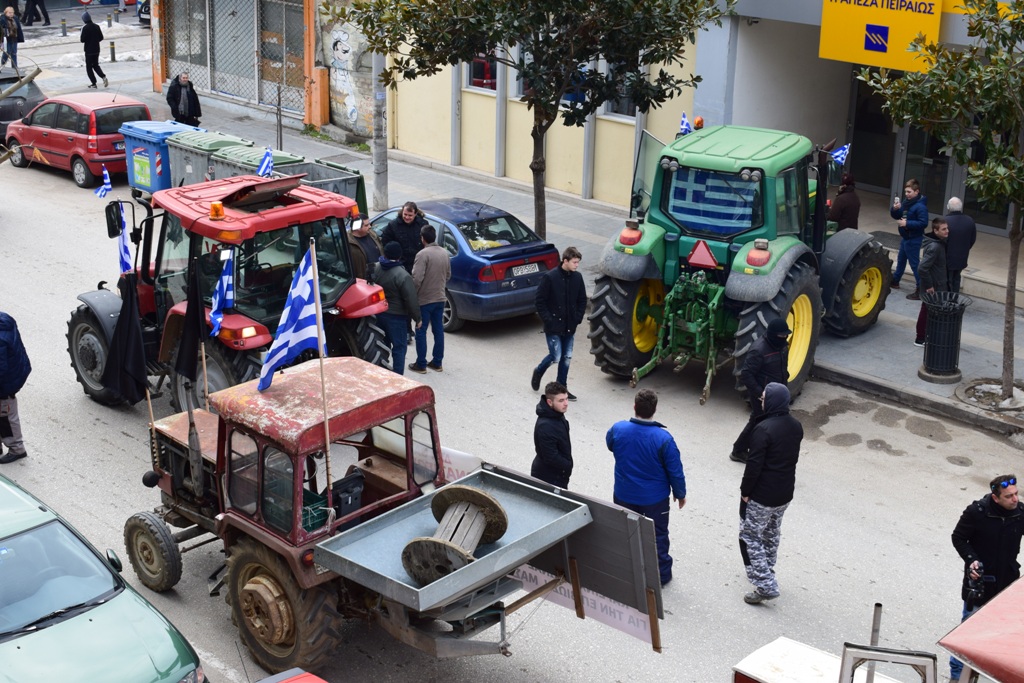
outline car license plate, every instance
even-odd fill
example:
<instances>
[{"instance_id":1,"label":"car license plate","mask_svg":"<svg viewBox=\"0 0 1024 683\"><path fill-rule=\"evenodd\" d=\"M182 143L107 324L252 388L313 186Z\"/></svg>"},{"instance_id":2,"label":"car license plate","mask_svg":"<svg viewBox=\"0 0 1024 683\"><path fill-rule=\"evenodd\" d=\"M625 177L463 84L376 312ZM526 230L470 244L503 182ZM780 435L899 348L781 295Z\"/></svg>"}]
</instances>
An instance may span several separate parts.
<instances>
[{"instance_id":1,"label":"car license plate","mask_svg":"<svg viewBox=\"0 0 1024 683\"><path fill-rule=\"evenodd\" d=\"M519 266L512 267L512 274L517 277L520 276L539 272L539 264L535 263L530 263Z\"/></svg>"},{"instance_id":2,"label":"car license plate","mask_svg":"<svg viewBox=\"0 0 1024 683\"><path fill-rule=\"evenodd\" d=\"M117 151L124 151L125 149L125 144L122 140L122 142L115 142L114 145L114 149Z\"/></svg>"}]
</instances>

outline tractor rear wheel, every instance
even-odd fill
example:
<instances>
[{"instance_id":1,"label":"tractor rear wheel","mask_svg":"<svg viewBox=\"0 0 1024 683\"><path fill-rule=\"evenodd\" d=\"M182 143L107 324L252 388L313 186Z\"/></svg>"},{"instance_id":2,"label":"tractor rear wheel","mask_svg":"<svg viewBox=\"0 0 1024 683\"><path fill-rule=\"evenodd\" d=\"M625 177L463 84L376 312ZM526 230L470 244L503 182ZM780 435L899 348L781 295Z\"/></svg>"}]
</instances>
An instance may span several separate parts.
<instances>
[{"instance_id":1,"label":"tractor rear wheel","mask_svg":"<svg viewBox=\"0 0 1024 683\"><path fill-rule=\"evenodd\" d=\"M247 359L247 354L228 350L215 340L210 340L204 344L206 359L207 382L210 394L236 385L255 377L258 363L254 364ZM171 360L170 397L172 408L179 412L187 410L185 377L173 370L177 358ZM204 408L206 404L206 390L204 385L201 361L197 357L197 380L192 387L192 408Z\"/></svg>"},{"instance_id":2,"label":"tractor rear wheel","mask_svg":"<svg viewBox=\"0 0 1024 683\"><path fill-rule=\"evenodd\" d=\"M378 324L375 316L367 316L358 318L338 320L332 327L332 334L337 334L341 337L342 348L340 354L334 348L337 340L328 341L328 349L331 355L352 355L380 367L389 367L390 359L390 350L385 341L384 331Z\"/></svg>"},{"instance_id":3,"label":"tractor rear wheel","mask_svg":"<svg viewBox=\"0 0 1024 683\"><path fill-rule=\"evenodd\" d=\"M788 387L793 397L797 396L809 376L821 330L822 305L818 278L810 266L803 263L796 263L787 274L778 293L768 301L748 304L741 312L735 337L734 358L734 374L737 390L745 396L747 392L741 376L744 357L752 345L766 333L768 324L774 318L784 318L792 332L789 339L788 363L789 373Z\"/></svg>"},{"instance_id":4,"label":"tractor rear wheel","mask_svg":"<svg viewBox=\"0 0 1024 683\"><path fill-rule=\"evenodd\" d=\"M77 379L88 396L100 404L109 406L121 404L125 400L117 391L104 387L101 380L105 368L109 358L109 348L105 333L91 310L85 305L80 305L71 315L68 325L67 341L71 364L76 373Z\"/></svg>"},{"instance_id":5,"label":"tractor rear wheel","mask_svg":"<svg viewBox=\"0 0 1024 683\"><path fill-rule=\"evenodd\" d=\"M879 242L873 240L863 246L851 261L838 285L830 313L824 318L824 324L829 331L839 336L848 337L863 333L876 322L889 294L892 262L885 250Z\"/></svg>"},{"instance_id":6,"label":"tractor rear wheel","mask_svg":"<svg viewBox=\"0 0 1024 683\"><path fill-rule=\"evenodd\" d=\"M595 357L595 363L604 373L630 378L633 370L648 362L657 343L665 297L665 288L661 280L647 279L636 281L625 281L602 275L597 279L592 304L592 312L589 317L590 327L591 352Z\"/></svg>"},{"instance_id":7,"label":"tractor rear wheel","mask_svg":"<svg viewBox=\"0 0 1024 683\"><path fill-rule=\"evenodd\" d=\"M258 664L271 673L277 673L292 668L316 669L331 653L340 639L338 631L342 618L337 610L337 593L323 585L304 590L299 587L289 567L277 553L249 538L243 538L230 549L227 561L228 589L225 597L232 609L232 619L239 631L242 640Z\"/></svg>"},{"instance_id":8,"label":"tractor rear wheel","mask_svg":"<svg viewBox=\"0 0 1024 683\"><path fill-rule=\"evenodd\" d=\"M141 512L135 514L126 521L124 529L124 540L129 559L140 581L148 588L156 592L162 592L168 590L177 584L182 574L182 556L179 548L165 522L153 512Z\"/></svg>"}]
</instances>

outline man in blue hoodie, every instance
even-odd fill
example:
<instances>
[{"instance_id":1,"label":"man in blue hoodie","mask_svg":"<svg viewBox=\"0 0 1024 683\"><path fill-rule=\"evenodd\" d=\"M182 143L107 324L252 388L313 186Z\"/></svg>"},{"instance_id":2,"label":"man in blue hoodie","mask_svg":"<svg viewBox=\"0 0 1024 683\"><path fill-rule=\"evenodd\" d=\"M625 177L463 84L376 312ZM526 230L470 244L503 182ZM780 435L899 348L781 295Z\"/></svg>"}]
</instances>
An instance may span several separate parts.
<instances>
[{"instance_id":1,"label":"man in blue hoodie","mask_svg":"<svg viewBox=\"0 0 1024 683\"><path fill-rule=\"evenodd\" d=\"M741 485L740 522L739 544L748 579L755 590L744 595L744 601L749 604L758 604L778 597L779 589L774 570L781 536L781 525L784 514L793 497L795 485L795 472L803 436L802 424L789 414L790 393L785 385L773 382L766 386L761 397L763 412L751 435L750 448Z\"/></svg>"},{"instance_id":2,"label":"man in blue hoodie","mask_svg":"<svg viewBox=\"0 0 1024 683\"><path fill-rule=\"evenodd\" d=\"M916 179L912 178L906 181L904 188L904 200L895 199L889 214L897 221L901 242L897 260L897 265L890 284L891 288L898 289L908 261L915 278L915 290L907 295L906 299L919 300L920 284L918 274L921 247L924 234L929 222L929 215L926 205L926 197L920 193L920 185Z\"/></svg>"},{"instance_id":3,"label":"man in blue hoodie","mask_svg":"<svg viewBox=\"0 0 1024 683\"><path fill-rule=\"evenodd\" d=\"M615 423L607 432L606 443L615 460L613 503L648 517L654 522L656 543L659 557L660 579L662 586L671 581L673 560L669 553L669 532L670 492L681 510L686 502L686 484L678 447L664 425L653 420L658 401L657 394L649 389L642 389L635 395L634 406L635 418Z\"/></svg>"},{"instance_id":4,"label":"man in blue hoodie","mask_svg":"<svg viewBox=\"0 0 1024 683\"><path fill-rule=\"evenodd\" d=\"M0 435L4 447L8 449L7 453L0 456L0 464L9 464L27 456L22 436L16 395L24 385L31 371L31 365L14 319L4 312L0 312Z\"/></svg>"}]
</instances>

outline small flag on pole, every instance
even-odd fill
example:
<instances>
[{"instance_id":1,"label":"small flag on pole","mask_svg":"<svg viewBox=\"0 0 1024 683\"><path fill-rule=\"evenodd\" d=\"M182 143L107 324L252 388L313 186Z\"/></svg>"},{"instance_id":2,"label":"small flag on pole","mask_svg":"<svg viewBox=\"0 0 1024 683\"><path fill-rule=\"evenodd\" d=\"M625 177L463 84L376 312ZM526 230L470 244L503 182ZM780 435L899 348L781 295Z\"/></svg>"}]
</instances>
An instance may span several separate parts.
<instances>
[{"instance_id":1,"label":"small flag on pole","mask_svg":"<svg viewBox=\"0 0 1024 683\"><path fill-rule=\"evenodd\" d=\"M684 111L681 116L679 131L679 135L685 135L694 131L691 124L688 120Z\"/></svg>"},{"instance_id":2,"label":"small flag on pole","mask_svg":"<svg viewBox=\"0 0 1024 683\"><path fill-rule=\"evenodd\" d=\"M839 166L843 166L845 163L850 150L851 144L848 143L831 152L831 155Z\"/></svg>"},{"instance_id":3,"label":"small flag on pole","mask_svg":"<svg viewBox=\"0 0 1024 683\"><path fill-rule=\"evenodd\" d=\"M257 169L257 175L264 177L271 177L274 169L273 156L271 148L267 147L263 157Z\"/></svg>"},{"instance_id":4,"label":"small flag on pole","mask_svg":"<svg viewBox=\"0 0 1024 683\"><path fill-rule=\"evenodd\" d=\"M104 164L102 167L103 184L94 190L94 194L101 199L106 197L107 194L112 191L112 188L109 175Z\"/></svg>"},{"instance_id":5,"label":"small flag on pole","mask_svg":"<svg viewBox=\"0 0 1024 683\"><path fill-rule=\"evenodd\" d=\"M300 264L293 279L277 330L277 334L261 370L258 390L263 391L270 387L273 374L276 370L295 359L305 350L317 350L319 325L316 304L317 285L314 280L311 251L307 251ZM325 349L321 349L321 353L325 353Z\"/></svg>"},{"instance_id":6,"label":"small flag on pole","mask_svg":"<svg viewBox=\"0 0 1024 683\"><path fill-rule=\"evenodd\" d=\"M129 240L123 204L119 204L122 230L119 239L119 251L120 273L126 273L132 271L132 262L129 244Z\"/></svg>"},{"instance_id":7,"label":"small flag on pole","mask_svg":"<svg viewBox=\"0 0 1024 683\"><path fill-rule=\"evenodd\" d=\"M220 277L213 293L212 306L210 317L213 328L210 336L216 336L220 331L224 310L234 307L233 267L234 247L229 247L222 252L224 263Z\"/></svg>"}]
</instances>

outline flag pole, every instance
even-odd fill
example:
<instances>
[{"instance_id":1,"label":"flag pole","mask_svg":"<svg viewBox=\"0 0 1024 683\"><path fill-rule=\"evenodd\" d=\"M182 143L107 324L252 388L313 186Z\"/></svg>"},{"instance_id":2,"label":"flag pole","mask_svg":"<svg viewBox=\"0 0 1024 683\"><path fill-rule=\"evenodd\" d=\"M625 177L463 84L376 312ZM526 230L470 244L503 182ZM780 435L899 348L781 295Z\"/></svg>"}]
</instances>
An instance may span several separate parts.
<instances>
[{"instance_id":1,"label":"flag pole","mask_svg":"<svg viewBox=\"0 0 1024 683\"><path fill-rule=\"evenodd\" d=\"M319 360L320 370L325 446L325 464L327 483L327 489L330 490L332 481L331 472L330 446L331 442L329 424L323 357L324 335L319 287L318 270L316 255L315 238L310 236L309 245L313 278L313 283L318 345L317 349Z\"/></svg>"}]
</instances>

